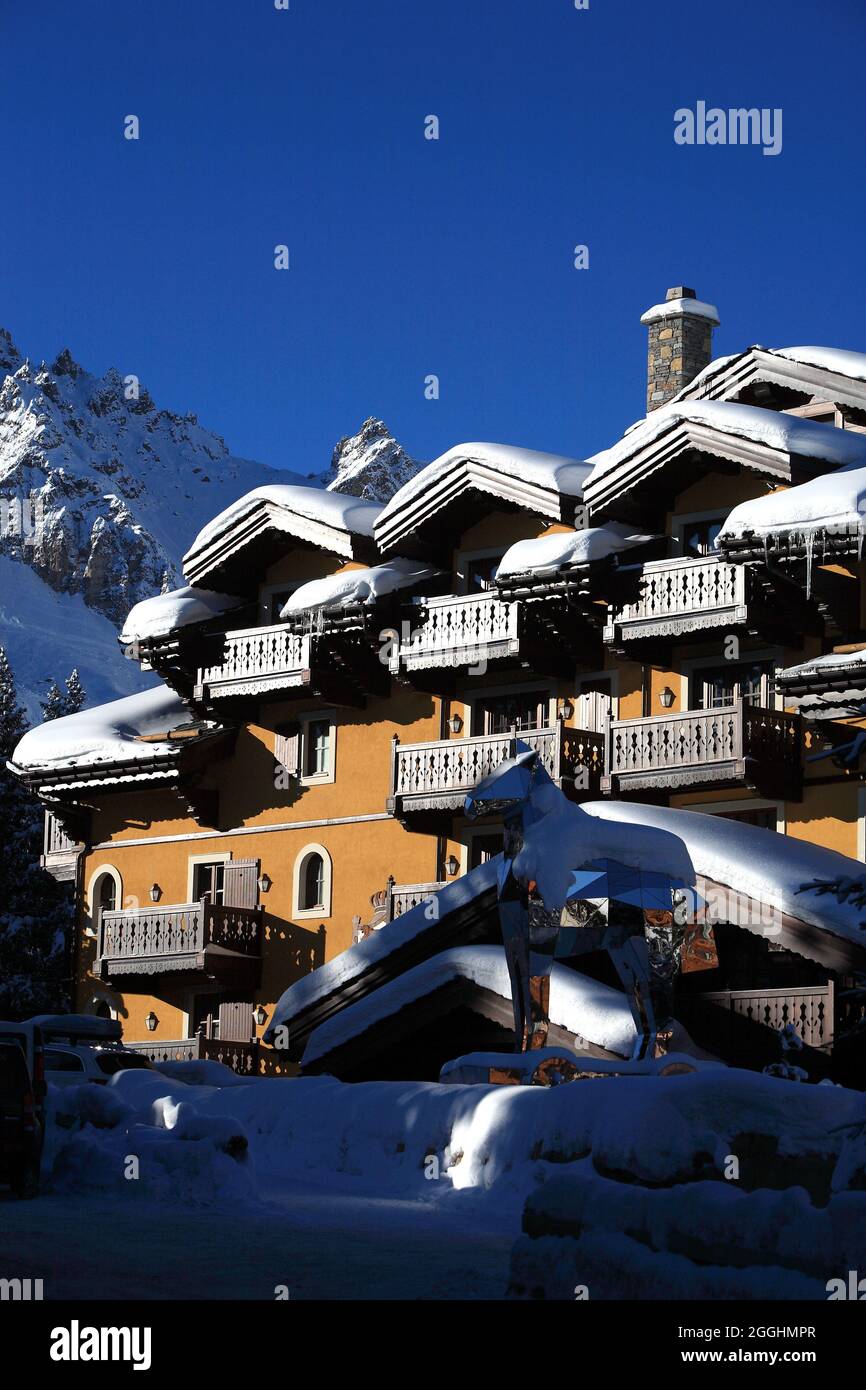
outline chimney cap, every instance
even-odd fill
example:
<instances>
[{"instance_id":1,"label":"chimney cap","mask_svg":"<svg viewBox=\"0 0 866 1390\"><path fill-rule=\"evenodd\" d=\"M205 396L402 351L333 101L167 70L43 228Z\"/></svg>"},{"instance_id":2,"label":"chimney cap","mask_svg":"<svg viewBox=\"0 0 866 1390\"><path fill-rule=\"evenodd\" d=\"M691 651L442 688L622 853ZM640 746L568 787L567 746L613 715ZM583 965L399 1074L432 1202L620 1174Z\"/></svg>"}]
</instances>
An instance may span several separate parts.
<instances>
[{"instance_id":1,"label":"chimney cap","mask_svg":"<svg viewBox=\"0 0 866 1390\"><path fill-rule=\"evenodd\" d=\"M698 300L695 296L695 292L687 287L680 286L668 290L666 301L653 306L642 315L640 321L645 326L663 319L678 318L697 318L707 320L713 328L720 324L718 311L715 305Z\"/></svg>"}]
</instances>

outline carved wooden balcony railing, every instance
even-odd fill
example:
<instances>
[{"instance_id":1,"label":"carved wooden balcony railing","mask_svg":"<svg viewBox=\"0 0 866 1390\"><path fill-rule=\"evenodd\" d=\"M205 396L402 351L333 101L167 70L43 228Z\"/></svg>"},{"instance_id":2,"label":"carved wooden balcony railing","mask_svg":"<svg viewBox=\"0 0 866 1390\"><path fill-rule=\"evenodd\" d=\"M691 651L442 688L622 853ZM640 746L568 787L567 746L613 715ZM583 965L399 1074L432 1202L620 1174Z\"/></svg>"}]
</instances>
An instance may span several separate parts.
<instances>
[{"instance_id":1,"label":"carved wooden balcony railing","mask_svg":"<svg viewBox=\"0 0 866 1390\"><path fill-rule=\"evenodd\" d=\"M163 1063L179 1061L212 1060L218 1061L239 1075L248 1077L286 1075L297 1073L297 1067L285 1061L280 1052L261 1045L257 1040L247 1042L229 1039L224 1040L198 1034L191 1038L177 1040L137 1042L124 1042L124 1047L142 1054L157 1066Z\"/></svg>"},{"instance_id":2,"label":"carved wooden balcony railing","mask_svg":"<svg viewBox=\"0 0 866 1390\"><path fill-rule=\"evenodd\" d=\"M520 647L521 603L506 603L494 593L427 598L423 603L424 619L401 645L391 669L411 671L469 666L517 655Z\"/></svg>"},{"instance_id":3,"label":"carved wooden balcony railing","mask_svg":"<svg viewBox=\"0 0 866 1390\"><path fill-rule=\"evenodd\" d=\"M399 818L415 813L462 810L466 794L505 759L514 755L518 740L537 751L544 766L557 785L572 796L597 794L603 768L604 735L571 728L558 723L557 726L517 733L494 734L401 745L395 737L393 746L392 793L387 802L388 810Z\"/></svg>"},{"instance_id":4,"label":"carved wooden balcony railing","mask_svg":"<svg viewBox=\"0 0 866 1390\"><path fill-rule=\"evenodd\" d=\"M386 921L390 922L419 905L426 902L445 886L444 881L410 884L396 884L389 880L386 906L387 912Z\"/></svg>"},{"instance_id":5,"label":"carved wooden balcony railing","mask_svg":"<svg viewBox=\"0 0 866 1390\"><path fill-rule=\"evenodd\" d=\"M730 628L746 625L749 617L750 575L746 568L726 563L717 557L685 558L649 562L643 566L639 597L632 602L610 607L604 633L605 642L616 647L626 647L630 644L651 641L677 641L719 626Z\"/></svg>"},{"instance_id":6,"label":"carved wooden balcony railing","mask_svg":"<svg viewBox=\"0 0 866 1390\"><path fill-rule=\"evenodd\" d=\"M794 796L799 792L802 776L803 736L800 716L741 702L728 707L612 721L608 727L602 790L614 792L647 789L680 789L721 783L754 785L767 794Z\"/></svg>"},{"instance_id":7,"label":"carved wooden balcony railing","mask_svg":"<svg viewBox=\"0 0 866 1390\"><path fill-rule=\"evenodd\" d=\"M64 829L62 825L50 812L46 810L44 825L43 852L39 863L58 881L72 881L76 879L78 861L84 849L83 843L74 840Z\"/></svg>"},{"instance_id":8,"label":"carved wooden balcony railing","mask_svg":"<svg viewBox=\"0 0 866 1390\"><path fill-rule=\"evenodd\" d=\"M262 949L262 909L226 906L201 902L158 907L102 912L99 929L98 962L103 979L127 978L132 989L134 977L150 978L156 975L178 975L196 980L213 979L242 988L250 988L259 981Z\"/></svg>"},{"instance_id":9,"label":"carved wooden balcony railing","mask_svg":"<svg viewBox=\"0 0 866 1390\"><path fill-rule=\"evenodd\" d=\"M217 700L241 696L255 696L304 686L309 679L311 635L293 633L285 624L231 631L225 635L223 656L218 663L199 669L194 696L199 701Z\"/></svg>"}]
</instances>

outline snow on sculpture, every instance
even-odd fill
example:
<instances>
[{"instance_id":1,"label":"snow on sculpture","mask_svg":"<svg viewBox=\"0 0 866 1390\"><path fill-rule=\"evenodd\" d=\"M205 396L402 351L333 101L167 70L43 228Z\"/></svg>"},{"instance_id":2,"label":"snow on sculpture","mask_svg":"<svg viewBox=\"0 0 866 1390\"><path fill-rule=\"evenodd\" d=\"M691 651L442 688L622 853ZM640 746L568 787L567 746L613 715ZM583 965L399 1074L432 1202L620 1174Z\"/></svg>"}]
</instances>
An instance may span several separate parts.
<instances>
[{"instance_id":1,"label":"snow on sculpture","mask_svg":"<svg viewBox=\"0 0 866 1390\"><path fill-rule=\"evenodd\" d=\"M694 937L695 873L683 841L666 831L634 824L598 821L567 801L549 777L536 752L518 740L516 755L502 763L467 796L464 808L469 819L498 814L504 820L504 855L498 881L499 915L512 989L516 1052L547 1049L550 976L553 959L606 949L626 991L638 1035L632 1060L652 1059L665 1053L670 1036L672 994L686 936ZM707 965L716 963L709 927L697 928Z\"/></svg>"}]
</instances>

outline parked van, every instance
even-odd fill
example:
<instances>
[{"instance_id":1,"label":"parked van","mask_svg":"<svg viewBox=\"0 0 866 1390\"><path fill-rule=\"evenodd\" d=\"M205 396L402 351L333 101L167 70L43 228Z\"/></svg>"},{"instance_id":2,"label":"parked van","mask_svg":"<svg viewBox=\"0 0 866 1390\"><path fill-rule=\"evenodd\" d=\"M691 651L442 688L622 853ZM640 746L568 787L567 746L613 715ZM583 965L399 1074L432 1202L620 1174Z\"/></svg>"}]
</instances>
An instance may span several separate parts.
<instances>
[{"instance_id":1,"label":"parked van","mask_svg":"<svg viewBox=\"0 0 866 1390\"><path fill-rule=\"evenodd\" d=\"M41 1123L46 1089L44 1047L44 1039L41 1027L36 1019L14 1022L0 1020L0 1044L10 1043L17 1044L23 1051L30 1080L36 1109Z\"/></svg>"},{"instance_id":2,"label":"parked van","mask_svg":"<svg viewBox=\"0 0 866 1390\"><path fill-rule=\"evenodd\" d=\"M0 1039L0 1182L8 1182L20 1197L34 1197L38 1191L40 1166L44 1131L24 1050L20 1043L3 1035Z\"/></svg>"}]
</instances>

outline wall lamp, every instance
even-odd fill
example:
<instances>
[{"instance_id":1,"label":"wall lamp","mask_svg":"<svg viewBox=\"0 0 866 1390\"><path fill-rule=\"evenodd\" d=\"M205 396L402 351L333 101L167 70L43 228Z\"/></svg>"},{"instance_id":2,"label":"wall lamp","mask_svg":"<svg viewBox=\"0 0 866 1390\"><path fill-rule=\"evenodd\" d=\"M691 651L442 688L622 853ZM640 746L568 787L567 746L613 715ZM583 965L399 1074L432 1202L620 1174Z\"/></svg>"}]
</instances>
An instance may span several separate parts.
<instances>
[{"instance_id":1,"label":"wall lamp","mask_svg":"<svg viewBox=\"0 0 866 1390\"><path fill-rule=\"evenodd\" d=\"M445 863L446 872L448 877L453 877L457 875L459 868L459 861L455 855L451 853L446 860Z\"/></svg>"},{"instance_id":2,"label":"wall lamp","mask_svg":"<svg viewBox=\"0 0 866 1390\"><path fill-rule=\"evenodd\" d=\"M158 1018L155 1013L151 1010L145 1019L145 1024L148 1031L153 1032L156 1030L159 1022Z\"/></svg>"},{"instance_id":3,"label":"wall lamp","mask_svg":"<svg viewBox=\"0 0 866 1390\"><path fill-rule=\"evenodd\" d=\"M667 709L672 707L675 699L674 691L670 687L666 685L659 691L659 700L662 707Z\"/></svg>"},{"instance_id":4,"label":"wall lamp","mask_svg":"<svg viewBox=\"0 0 866 1390\"><path fill-rule=\"evenodd\" d=\"M568 697L560 704L559 717L564 721L571 719L574 713L574 704Z\"/></svg>"},{"instance_id":5,"label":"wall lamp","mask_svg":"<svg viewBox=\"0 0 866 1390\"><path fill-rule=\"evenodd\" d=\"M151 901L155 903L159 901L162 895L161 887L157 883L153 883L149 890L149 897Z\"/></svg>"},{"instance_id":6,"label":"wall lamp","mask_svg":"<svg viewBox=\"0 0 866 1390\"><path fill-rule=\"evenodd\" d=\"M260 1004L253 1009L253 1018L258 1027L263 1027L267 1021L268 1017L267 1013L263 1006Z\"/></svg>"},{"instance_id":7,"label":"wall lamp","mask_svg":"<svg viewBox=\"0 0 866 1390\"><path fill-rule=\"evenodd\" d=\"M272 885L272 881L269 875L265 871L258 877L258 888L261 893L266 894Z\"/></svg>"},{"instance_id":8,"label":"wall lamp","mask_svg":"<svg viewBox=\"0 0 866 1390\"><path fill-rule=\"evenodd\" d=\"M463 727L463 720L459 713L454 712L448 720L448 726L451 732L456 735L460 733Z\"/></svg>"}]
</instances>

